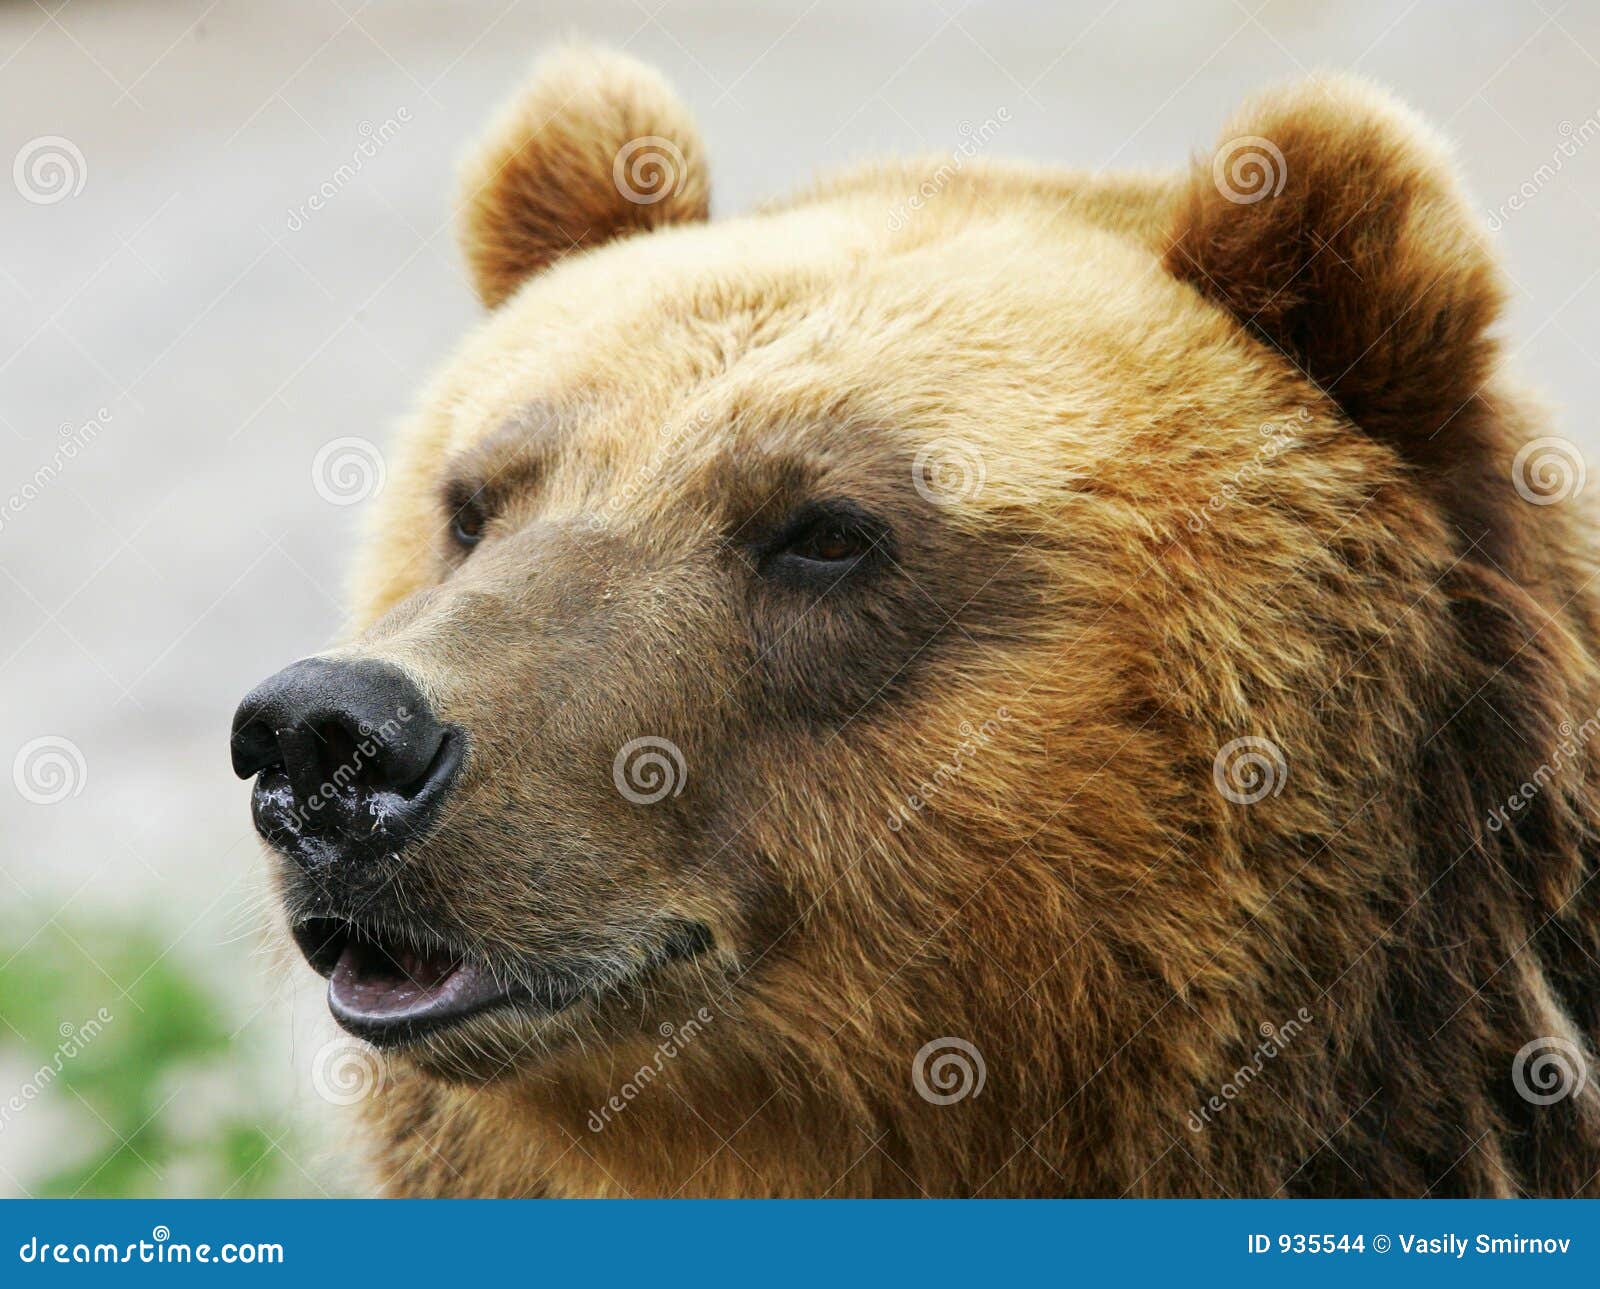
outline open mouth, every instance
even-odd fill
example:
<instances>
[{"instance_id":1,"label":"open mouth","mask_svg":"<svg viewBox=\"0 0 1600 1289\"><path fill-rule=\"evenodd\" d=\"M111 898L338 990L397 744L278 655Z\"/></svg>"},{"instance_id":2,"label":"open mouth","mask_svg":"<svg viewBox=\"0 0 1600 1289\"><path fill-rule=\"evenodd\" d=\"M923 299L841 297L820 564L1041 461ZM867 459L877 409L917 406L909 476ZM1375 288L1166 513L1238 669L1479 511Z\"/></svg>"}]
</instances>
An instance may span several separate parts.
<instances>
[{"instance_id":1,"label":"open mouth","mask_svg":"<svg viewBox=\"0 0 1600 1289\"><path fill-rule=\"evenodd\" d=\"M330 1014L346 1031L377 1046L396 1046L420 1040L498 1007L545 1015L561 1011L584 997L621 984L602 964L541 964L532 981L501 975L477 957L439 941L416 940L338 918L312 917L296 921L291 933L311 966L327 979ZM622 979L701 954L711 947L710 931L698 923L674 920L639 968Z\"/></svg>"},{"instance_id":2,"label":"open mouth","mask_svg":"<svg viewBox=\"0 0 1600 1289\"><path fill-rule=\"evenodd\" d=\"M546 1001L525 985L497 977L486 965L444 944L422 945L336 918L309 918L294 925L293 936L312 967L329 980L328 1005L335 1020L349 1032L376 1045L387 1046L413 1041L499 1006L522 1005L547 1010Z\"/></svg>"}]
</instances>

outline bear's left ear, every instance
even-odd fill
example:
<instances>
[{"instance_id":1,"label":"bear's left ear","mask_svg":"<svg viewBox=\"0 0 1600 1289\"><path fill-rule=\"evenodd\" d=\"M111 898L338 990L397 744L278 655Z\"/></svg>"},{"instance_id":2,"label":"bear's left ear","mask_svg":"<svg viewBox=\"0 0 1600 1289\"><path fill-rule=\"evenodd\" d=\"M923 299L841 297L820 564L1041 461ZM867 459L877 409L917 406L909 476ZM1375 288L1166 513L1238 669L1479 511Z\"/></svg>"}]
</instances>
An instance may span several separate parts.
<instances>
[{"instance_id":1,"label":"bear's left ear","mask_svg":"<svg viewBox=\"0 0 1600 1289\"><path fill-rule=\"evenodd\" d=\"M1175 217L1165 258L1168 270L1217 301L1288 356L1342 407L1351 420L1422 466L1441 464L1478 433L1479 417L1465 414L1490 372L1496 348L1488 333L1504 297L1496 264L1458 186L1447 151L1420 120L1386 93L1351 77L1319 77L1263 95L1234 116L1214 154L1196 167Z\"/></svg>"},{"instance_id":2,"label":"bear's left ear","mask_svg":"<svg viewBox=\"0 0 1600 1289\"><path fill-rule=\"evenodd\" d=\"M614 52L578 45L560 49L539 63L531 83L509 103L468 156L461 173L460 236L480 299L491 309L506 300L525 279L567 253L669 223L707 218L709 182L701 141L689 115L660 74L636 60Z\"/></svg>"}]
</instances>

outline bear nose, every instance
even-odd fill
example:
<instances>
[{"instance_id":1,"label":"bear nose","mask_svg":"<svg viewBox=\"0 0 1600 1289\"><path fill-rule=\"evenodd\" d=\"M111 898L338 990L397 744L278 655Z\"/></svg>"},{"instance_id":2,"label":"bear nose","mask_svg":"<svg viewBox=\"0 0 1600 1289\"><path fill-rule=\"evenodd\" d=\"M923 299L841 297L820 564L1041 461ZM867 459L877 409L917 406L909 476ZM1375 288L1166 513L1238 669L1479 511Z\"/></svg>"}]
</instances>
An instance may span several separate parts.
<instances>
[{"instance_id":1,"label":"bear nose","mask_svg":"<svg viewBox=\"0 0 1600 1289\"><path fill-rule=\"evenodd\" d=\"M347 857L401 847L427 826L460 767L462 744L459 732L439 720L416 684L399 667L378 659L308 658L292 664L257 686L241 703L234 716L231 741L232 767L241 778L259 775L252 803L257 828L270 843L300 858Z\"/></svg>"}]
</instances>

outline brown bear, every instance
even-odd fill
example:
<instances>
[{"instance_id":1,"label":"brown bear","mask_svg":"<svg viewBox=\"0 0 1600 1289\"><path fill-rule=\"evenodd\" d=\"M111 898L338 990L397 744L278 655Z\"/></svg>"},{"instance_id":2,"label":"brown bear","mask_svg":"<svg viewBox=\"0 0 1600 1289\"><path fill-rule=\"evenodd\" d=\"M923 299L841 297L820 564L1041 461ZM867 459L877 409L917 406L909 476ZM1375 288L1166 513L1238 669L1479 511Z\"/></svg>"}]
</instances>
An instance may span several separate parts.
<instances>
[{"instance_id":1,"label":"brown bear","mask_svg":"<svg viewBox=\"0 0 1600 1289\"><path fill-rule=\"evenodd\" d=\"M350 638L264 682L239 708L233 741L296 942L328 982L333 1016L383 1055L366 1109L378 1186L392 1195L1031 1196L1577 1195L1599 1190L1597 823L1597 607L1581 458L1508 374L1495 334L1503 281L1440 143L1405 107L1361 81L1325 76L1264 94L1237 114L1214 153L1173 174L1093 174L953 158L862 168L751 215L709 222L707 161L687 115L657 74L618 54L569 48L549 60L468 161L461 238L487 318L433 382L397 445L360 562Z\"/></svg>"}]
</instances>

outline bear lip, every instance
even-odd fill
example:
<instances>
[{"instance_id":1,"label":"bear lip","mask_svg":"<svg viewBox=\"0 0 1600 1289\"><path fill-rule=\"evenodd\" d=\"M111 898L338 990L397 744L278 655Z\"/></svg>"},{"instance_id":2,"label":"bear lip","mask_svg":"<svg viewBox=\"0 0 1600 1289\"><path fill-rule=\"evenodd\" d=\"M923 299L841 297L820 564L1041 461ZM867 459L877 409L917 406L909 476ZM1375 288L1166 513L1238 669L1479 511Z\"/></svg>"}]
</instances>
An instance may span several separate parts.
<instances>
[{"instance_id":1,"label":"bear lip","mask_svg":"<svg viewBox=\"0 0 1600 1289\"><path fill-rule=\"evenodd\" d=\"M295 921L291 932L311 967L328 979L327 1001L333 1018L347 1032L379 1047L390 1047L418 1041L498 1007L533 1015L552 1015L620 984L599 962L567 961L540 964L531 981L497 972L486 963L431 937L425 944L333 917L310 917ZM644 975L668 963L693 958L713 947L710 931L699 923L672 919L663 937L632 975Z\"/></svg>"},{"instance_id":2,"label":"bear lip","mask_svg":"<svg viewBox=\"0 0 1600 1289\"><path fill-rule=\"evenodd\" d=\"M379 1045L411 1041L499 1005L518 1001L518 990L500 983L483 966L444 954L392 953L354 940L345 947L329 979L328 1000L331 1015L346 1031Z\"/></svg>"},{"instance_id":3,"label":"bear lip","mask_svg":"<svg viewBox=\"0 0 1600 1289\"><path fill-rule=\"evenodd\" d=\"M328 1003L331 1014L344 1030L375 1045L388 1046L416 1040L500 1005L535 1002L531 991L518 984L501 980L487 966L442 943L418 944L334 918L308 918L295 923L293 936L312 967L328 979Z\"/></svg>"}]
</instances>

